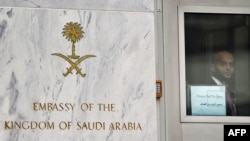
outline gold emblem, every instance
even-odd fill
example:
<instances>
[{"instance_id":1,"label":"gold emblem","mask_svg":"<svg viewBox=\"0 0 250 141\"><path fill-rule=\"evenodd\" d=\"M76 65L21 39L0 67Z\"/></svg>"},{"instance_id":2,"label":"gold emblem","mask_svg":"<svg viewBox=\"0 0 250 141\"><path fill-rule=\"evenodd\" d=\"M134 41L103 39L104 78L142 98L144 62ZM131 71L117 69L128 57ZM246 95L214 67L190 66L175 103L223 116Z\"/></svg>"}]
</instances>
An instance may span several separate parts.
<instances>
[{"instance_id":1,"label":"gold emblem","mask_svg":"<svg viewBox=\"0 0 250 141\"><path fill-rule=\"evenodd\" d=\"M63 31L62 33L65 38L72 43L72 54L67 56L64 55L60 53L55 53L51 54L54 55L64 59L65 60L71 65L68 69L67 67L67 72L66 72L62 74L66 77L70 72L72 75L72 71L75 70L76 70L76 74L80 74L83 78L84 76L85 78L86 74L82 72L81 68L78 67L79 64L84 60L91 57L97 57L94 55L85 55L81 57L75 54L75 43L77 42L84 37L85 31L84 33L83 29L79 23L75 22L68 22L70 23L66 23L66 25L64 25ZM75 60L77 61L74 61Z\"/></svg>"}]
</instances>

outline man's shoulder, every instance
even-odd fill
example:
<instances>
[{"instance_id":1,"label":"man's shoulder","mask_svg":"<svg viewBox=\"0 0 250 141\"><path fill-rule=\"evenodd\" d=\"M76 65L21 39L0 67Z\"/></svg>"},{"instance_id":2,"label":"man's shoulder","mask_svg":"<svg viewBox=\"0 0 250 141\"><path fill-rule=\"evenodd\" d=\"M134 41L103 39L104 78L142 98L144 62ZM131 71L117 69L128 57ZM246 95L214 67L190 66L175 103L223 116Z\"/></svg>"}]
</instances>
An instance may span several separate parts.
<instances>
[{"instance_id":1,"label":"man's shoulder","mask_svg":"<svg viewBox=\"0 0 250 141\"><path fill-rule=\"evenodd\" d=\"M218 85L211 76L210 78L205 81L204 84L207 85Z\"/></svg>"}]
</instances>

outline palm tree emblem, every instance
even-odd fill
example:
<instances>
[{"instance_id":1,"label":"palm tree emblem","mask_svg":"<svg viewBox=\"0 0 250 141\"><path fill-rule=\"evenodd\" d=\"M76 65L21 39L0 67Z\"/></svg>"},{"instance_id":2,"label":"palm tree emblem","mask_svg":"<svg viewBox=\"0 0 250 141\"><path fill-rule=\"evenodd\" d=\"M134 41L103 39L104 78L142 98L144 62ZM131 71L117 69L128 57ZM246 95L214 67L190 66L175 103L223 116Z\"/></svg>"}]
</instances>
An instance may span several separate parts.
<instances>
[{"instance_id":1,"label":"palm tree emblem","mask_svg":"<svg viewBox=\"0 0 250 141\"><path fill-rule=\"evenodd\" d=\"M75 43L80 40L80 39L84 37L85 31L84 33L83 29L79 23L75 22L76 23L71 22L67 23L66 22L66 25L64 25L63 31L62 33L68 41L71 41L72 45L72 55L68 56L73 59L77 59L81 56L76 56L75 53Z\"/></svg>"},{"instance_id":2,"label":"palm tree emblem","mask_svg":"<svg viewBox=\"0 0 250 141\"><path fill-rule=\"evenodd\" d=\"M63 31L62 33L65 38L72 43L72 54L70 55L68 55L68 57L60 53L55 53L51 54L54 55L64 59L65 60L71 65L68 69L67 67L67 72L62 74L66 77L70 72L72 75L72 71L75 69L76 70L76 74L80 74L83 78L84 76L85 78L86 74L82 72L80 68L78 66L82 61L88 58L93 57L97 57L94 55L85 55L81 57L77 55L76 56L75 49L75 43L77 42L84 37L85 31L84 33L83 29L79 23L75 22L68 22L70 23L66 23L66 25L64 25ZM78 59L75 61L73 60Z\"/></svg>"}]
</instances>

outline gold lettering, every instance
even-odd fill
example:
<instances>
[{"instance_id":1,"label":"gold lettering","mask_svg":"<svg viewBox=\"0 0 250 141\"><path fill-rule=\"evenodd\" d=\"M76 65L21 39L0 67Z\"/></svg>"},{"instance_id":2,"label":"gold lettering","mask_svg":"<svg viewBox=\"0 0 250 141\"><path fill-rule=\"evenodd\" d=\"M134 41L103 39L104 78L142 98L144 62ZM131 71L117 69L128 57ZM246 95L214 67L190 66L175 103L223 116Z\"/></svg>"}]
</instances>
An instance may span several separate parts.
<instances>
[{"instance_id":1,"label":"gold lettering","mask_svg":"<svg viewBox=\"0 0 250 141\"><path fill-rule=\"evenodd\" d=\"M43 103L39 103L39 109L42 109L40 110L45 111L46 109L46 103L42 104Z\"/></svg>"},{"instance_id":2,"label":"gold lettering","mask_svg":"<svg viewBox=\"0 0 250 141\"><path fill-rule=\"evenodd\" d=\"M63 111L64 109L63 103L61 103L60 102L58 111ZM67 107L67 103L66 102L65 107Z\"/></svg>"},{"instance_id":3,"label":"gold lettering","mask_svg":"<svg viewBox=\"0 0 250 141\"><path fill-rule=\"evenodd\" d=\"M47 104L48 106L47 105L48 111L53 111L52 104L53 103L49 103Z\"/></svg>"},{"instance_id":4,"label":"gold lettering","mask_svg":"<svg viewBox=\"0 0 250 141\"><path fill-rule=\"evenodd\" d=\"M116 122L116 130L120 130L120 123L118 122Z\"/></svg>"},{"instance_id":5,"label":"gold lettering","mask_svg":"<svg viewBox=\"0 0 250 141\"><path fill-rule=\"evenodd\" d=\"M128 130L133 130L135 126L135 123L133 123L129 122L128 125Z\"/></svg>"},{"instance_id":6,"label":"gold lettering","mask_svg":"<svg viewBox=\"0 0 250 141\"><path fill-rule=\"evenodd\" d=\"M48 122L44 121L38 122L34 121L28 122L30 121L5 121L5 125L4 129L6 130L11 129L22 129L26 130L30 129L34 130L32 129L48 130L54 129L54 122Z\"/></svg>"},{"instance_id":7,"label":"gold lettering","mask_svg":"<svg viewBox=\"0 0 250 141\"><path fill-rule=\"evenodd\" d=\"M130 122L126 123L114 122L116 123L111 123L109 127L109 130L142 130L140 123Z\"/></svg>"},{"instance_id":8,"label":"gold lettering","mask_svg":"<svg viewBox=\"0 0 250 141\"><path fill-rule=\"evenodd\" d=\"M100 103L96 105L100 106L99 107L99 111L106 111L111 112L115 112L115 104L102 104Z\"/></svg>"},{"instance_id":9,"label":"gold lettering","mask_svg":"<svg viewBox=\"0 0 250 141\"><path fill-rule=\"evenodd\" d=\"M142 130L142 128L139 122L137 125L136 131L137 130Z\"/></svg>"},{"instance_id":10,"label":"gold lettering","mask_svg":"<svg viewBox=\"0 0 250 141\"><path fill-rule=\"evenodd\" d=\"M109 127L109 130L116 130L112 122Z\"/></svg>"},{"instance_id":11,"label":"gold lettering","mask_svg":"<svg viewBox=\"0 0 250 141\"><path fill-rule=\"evenodd\" d=\"M75 104L71 103L42 103L34 102L33 105L33 110L36 111L73 111L75 107Z\"/></svg>"},{"instance_id":12,"label":"gold lettering","mask_svg":"<svg viewBox=\"0 0 250 141\"><path fill-rule=\"evenodd\" d=\"M35 102L33 104L33 109L34 111L38 111L37 106L37 104L39 103Z\"/></svg>"},{"instance_id":13,"label":"gold lettering","mask_svg":"<svg viewBox=\"0 0 250 141\"><path fill-rule=\"evenodd\" d=\"M129 125L129 122L128 124L124 123L122 125L122 130L128 130L127 125Z\"/></svg>"},{"instance_id":14,"label":"gold lettering","mask_svg":"<svg viewBox=\"0 0 250 141\"><path fill-rule=\"evenodd\" d=\"M77 130L105 130L105 123L103 122L77 122Z\"/></svg>"},{"instance_id":15,"label":"gold lettering","mask_svg":"<svg viewBox=\"0 0 250 141\"><path fill-rule=\"evenodd\" d=\"M11 129L12 126L10 125L10 121L5 121L5 127L4 125L5 128L3 129Z\"/></svg>"}]
</instances>

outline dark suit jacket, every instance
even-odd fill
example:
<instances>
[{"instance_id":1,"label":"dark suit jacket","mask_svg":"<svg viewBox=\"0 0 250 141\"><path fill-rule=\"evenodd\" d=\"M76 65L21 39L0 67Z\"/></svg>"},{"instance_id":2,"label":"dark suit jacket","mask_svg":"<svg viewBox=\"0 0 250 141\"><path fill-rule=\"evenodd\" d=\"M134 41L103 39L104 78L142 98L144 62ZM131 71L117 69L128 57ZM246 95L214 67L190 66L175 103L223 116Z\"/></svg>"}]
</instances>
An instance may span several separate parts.
<instances>
[{"instance_id":1,"label":"dark suit jacket","mask_svg":"<svg viewBox=\"0 0 250 141\"><path fill-rule=\"evenodd\" d=\"M228 102L226 102L226 115L228 116L232 116L232 113L228 104ZM235 99L235 92L234 91L229 88L231 87L227 88L229 90L231 98L234 99ZM211 78L209 81L209 85L217 85L215 81ZM234 102L236 109L236 114L239 115L239 112L237 107L238 107L236 102L235 101L235 100L232 101Z\"/></svg>"}]
</instances>

